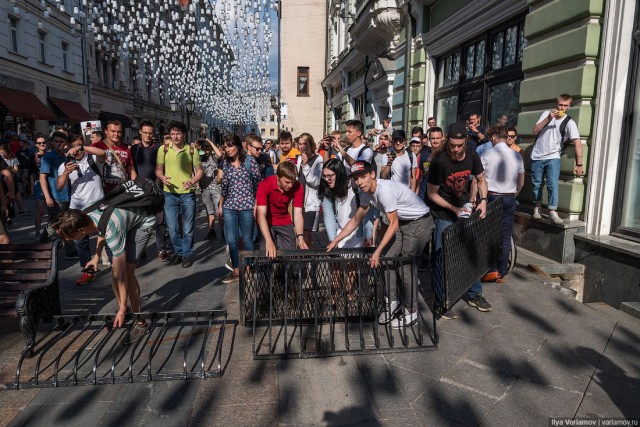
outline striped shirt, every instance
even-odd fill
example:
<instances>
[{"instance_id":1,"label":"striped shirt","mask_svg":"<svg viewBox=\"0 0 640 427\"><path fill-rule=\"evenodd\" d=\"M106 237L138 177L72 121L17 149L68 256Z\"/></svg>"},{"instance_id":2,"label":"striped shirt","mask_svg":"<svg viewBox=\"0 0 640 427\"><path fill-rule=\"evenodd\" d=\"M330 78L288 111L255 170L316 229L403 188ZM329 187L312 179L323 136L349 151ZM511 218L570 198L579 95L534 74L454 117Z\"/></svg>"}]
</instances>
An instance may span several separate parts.
<instances>
[{"instance_id":1,"label":"striped shirt","mask_svg":"<svg viewBox=\"0 0 640 427\"><path fill-rule=\"evenodd\" d=\"M115 208L111 216L108 221L104 237L107 245L112 252L114 257L122 256L125 252L127 233L136 228L149 229L153 227L155 223L156 216L147 214L143 208L137 208L125 209ZM87 214L97 226L103 212L97 209Z\"/></svg>"}]
</instances>

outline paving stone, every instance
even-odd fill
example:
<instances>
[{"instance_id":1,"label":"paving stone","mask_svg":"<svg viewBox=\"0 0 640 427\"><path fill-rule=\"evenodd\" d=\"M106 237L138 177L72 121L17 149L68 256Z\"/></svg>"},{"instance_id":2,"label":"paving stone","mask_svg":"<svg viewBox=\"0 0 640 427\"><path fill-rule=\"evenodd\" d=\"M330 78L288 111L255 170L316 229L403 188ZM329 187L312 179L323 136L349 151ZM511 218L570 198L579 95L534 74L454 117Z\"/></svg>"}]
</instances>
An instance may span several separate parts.
<instances>
[{"instance_id":1,"label":"paving stone","mask_svg":"<svg viewBox=\"0 0 640 427\"><path fill-rule=\"evenodd\" d=\"M474 389L480 389L485 394L496 397L497 400L504 395L516 381L516 377L484 366L480 366L468 360L462 359L441 377L439 381L450 383L454 383Z\"/></svg>"},{"instance_id":2,"label":"paving stone","mask_svg":"<svg viewBox=\"0 0 640 427\"><path fill-rule=\"evenodd\" d=\"M497 399L482 392L480 388L471 390L467 387L438 381L427 390L412 403L415 412L425 425L449 425L453 422L471 426L476 426L480 424L486 415L496 403Z\"/></svg>"},{"instance_id":3,"label":"paving stone","mask_svg":"<svg viewBox=\"0 0 640 427\"><path fill-rule=\"evenodd\" d=\"M576 415L578 417L597 417L640 418L640 405L638 405L638 396L640 396L640 381L636 378L631 378L600 373L596 373L593 378L586 391L584 398Z\"/></svg>"},{"instance_id":4,"label":"paving stone","mask_svg":"<svg viewBox=\"0 0 640 427\"><path fill-rule=\"evenodd\" d=\"M598 366L598 370L604 373L608 373L614 375L622 375L640 379L640 330L632 330L629 326L618 324L610 340L607 345L602 358Z\"/></svg>"},{"instance_id":5,"label":"paving stone","mask_svg":"<svg viewBox=\"0 0 640 427\"><path fill-rule=\"evenodd\" d=\"M89 405L57 404L48 404L40 406L28 406L8 425L13 426L33 425L31 426L72 426L85 427L91 425L96 425L111 404L107 402L94 402Z\"/></svg>"},{"instance_id":6,"label":"paving stone","mask_svg":"<svg viewBox=\"0 0 640 427\"><path fill-rule=\"evenodd\" d=\"M496 404L483 422L488 425L547 425L549 417L573 417L582 399L582 394L519 379L510 389L508 394Z\"/></svg>"},{"instance_id":7,"label":"paving stone","mask_svg":"<svg viewBox=\"0 0 640 427\"><path fill-rule=\"evenodd\" d=\"M182 427L188 425L191 417L192 408L188 407L173 409L167 412L150 410L146 408L139 407L128 411L121 410L115 411L109 411L104 414L100 420L100 425L111 426L145 426Z\"/></svg>"},{"instance_id":8,"label":"paving stone","mask_svg":"<svg viewBox=\"0 0 640 427\"><path fill-rule=\"evenodd\" d=\"M437 351L430 351L428 352L418 352L400 353L390 361L390 365L399 367L409 371L436 379L443 375L459 357Z\"/></svg>"}]
</instances>

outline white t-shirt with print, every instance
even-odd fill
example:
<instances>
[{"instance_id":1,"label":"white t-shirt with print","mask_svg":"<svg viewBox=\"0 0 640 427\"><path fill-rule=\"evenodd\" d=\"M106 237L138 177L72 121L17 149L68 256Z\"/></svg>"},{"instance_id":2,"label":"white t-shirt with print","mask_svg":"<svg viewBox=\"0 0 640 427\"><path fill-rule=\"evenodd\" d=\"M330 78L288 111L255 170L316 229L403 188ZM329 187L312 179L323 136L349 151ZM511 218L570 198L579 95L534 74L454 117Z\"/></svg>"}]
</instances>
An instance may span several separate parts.
<instances>
[{"instance_id":1,"label":"white t-shirt with print","mask_svg":"<svg viewBox=\"0 0 640 427\"><path fill-rule=\"evenodd\" d=\"M98 201L104 197L103 187L100 175L97 175L91 167L88 161L89 154L86 154L81 160L77 162L78 168L69 174L69 180L71 184L71 188L70 209L83 209ZM66 167L66 163L62 163L58 170L58 176L62 175ZM95 163L99 171L102 166L97 160L96 156L92 155Z\"/></svg>"},{"instance_id":2,"label":"white t-shirt with print","mask_svg":"<svg viewBox=\"0 0 640 427\"><path fill-rule=\"evenodd\" d=\"M367 147L364 143L356 148L352 147L348 148L346 152L352 159L366 161L371 163L373 159L374 151L369 147ZM351 175L350 166L346 160L343 160L344 167L347 174L349 176ZM342 157L341 153L338 153L336 157L342 160Z\"/></svg>"},{"instance_id":3,"label":"white t-shirt with print","mask_svg":"<svg viewBox=\"0 0 640 427\"><path fill-rule=\"evenodd\" d=\"M360 195L360 206L365 207L372 206L384 213L397 212L398 219L404 221L417 219L422 217L430 211L426 204L420 199L418 195L407 186L401 183L388 180L377 181L377 189L373 194L369 193L364 193Z\"/></svg>"},{"instance_id":4,"label":"white t-shirt with print","mask_svg":"<svg viewBox=\"0 0 640 427\"><path fill-rule=\"evenodd\" d=\"M563 120L569 120L566 126L565 136L565 140L571 141L580 137L575 121L572 119L566 119L566 116L559 119L552 118L550 122L539 133L533 148L531 155L531 160L540 160L559 159L561 156L562 143L561 139L560 126ZM536 124L540 123L548 117L550 111L544 111L540 117Z\"/></svg>"},{"instance_id":5,"label":"white t-shirt with print","mask_svg":"<svg viewBox=\"0 0 640 427\"><path fill-rule=\"evenodd\" d=\"M401 183L406 185L410 187L411 179L411 168L415 168L418 166L417 161L414 154L406 150L405 150L402 156L397 156L393 161L391 166L390 179L392 181Z\"/></svg>"}]
</instances>

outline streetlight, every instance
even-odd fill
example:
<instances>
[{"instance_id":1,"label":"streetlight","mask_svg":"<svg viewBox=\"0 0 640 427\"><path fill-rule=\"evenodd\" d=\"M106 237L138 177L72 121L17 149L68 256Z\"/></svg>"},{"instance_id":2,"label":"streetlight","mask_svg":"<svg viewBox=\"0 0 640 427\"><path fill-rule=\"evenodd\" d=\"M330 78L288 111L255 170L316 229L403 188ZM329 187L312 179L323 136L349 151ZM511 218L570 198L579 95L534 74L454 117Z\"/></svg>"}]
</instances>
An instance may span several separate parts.
<instances>
[{"instance_id":1,"label":"streetlight","mask_svg":"<svg viewBox=\"0 0 640 427\"><path fill-rule=\"evenodd\" d=\"M190 118L193 113L194 113L196 106L195 102L191 99L187 99L185 102L185 112L187 116L187 129L188 127L187 135L187 139L186 141L188 145L190 141L191 126L190 128Z\"/></svg>"}]
</instances>

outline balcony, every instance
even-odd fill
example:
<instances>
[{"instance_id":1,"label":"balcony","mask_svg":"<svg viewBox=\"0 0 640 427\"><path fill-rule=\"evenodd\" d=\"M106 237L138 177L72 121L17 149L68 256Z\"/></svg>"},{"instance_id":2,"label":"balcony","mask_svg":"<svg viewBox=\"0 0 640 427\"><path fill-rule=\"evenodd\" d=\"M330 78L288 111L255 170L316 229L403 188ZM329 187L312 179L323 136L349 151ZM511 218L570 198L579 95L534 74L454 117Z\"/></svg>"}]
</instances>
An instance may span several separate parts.
<instances>
[{"instance_id":1,"label":"balcony","mask_svg":"<svg viewBox=\"0 0 640 427\"><path fill-rule=\"evenodd\" d=\"M356 0L355 5L356 14L354 23L350 27L349 32L354 46L363 53L371 55L378 55L390 48L392 49L400 43L399 37L402 24L402 13L398 5L398 0Z\"/></svg>"}]
</instances>

